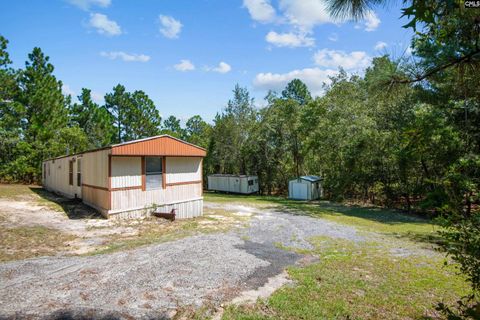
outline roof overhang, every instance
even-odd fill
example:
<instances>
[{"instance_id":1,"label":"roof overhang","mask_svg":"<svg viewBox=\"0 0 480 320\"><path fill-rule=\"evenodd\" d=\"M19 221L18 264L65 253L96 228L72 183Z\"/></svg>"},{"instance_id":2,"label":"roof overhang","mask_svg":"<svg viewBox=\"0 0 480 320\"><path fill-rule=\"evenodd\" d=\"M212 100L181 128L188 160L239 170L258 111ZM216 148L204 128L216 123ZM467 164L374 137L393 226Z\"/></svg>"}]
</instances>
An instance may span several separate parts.
<instances>
[{"instance_id":1,"label":"roof overhang","mask_svg":"<svg viewBox=\"0 0 480 320\"><path fill-rule=\"evenodd\" d=\"M166 156L199 157L206 157L206 150L203 148L169 135L160 135L158 136L150 137L126 142L105 147L85 151L69 155L66 155L43 160L46 161L75 156L79 156L88 153L111 149L111 155L124 156Z\"/></svg>"},{"instance_id":2,"label":"roof overhang","mask_svg":"<svg viewBox=\"0 0 480 320\"><path fill-rule=\"evenodd\" d=\"M206 150L200 147L168 135L161 135L153 137L127 142L111 146L111 154L119 156L123 155L126 156L172 156L195 157L206 157Z\"/></svg>"}]
</instances>

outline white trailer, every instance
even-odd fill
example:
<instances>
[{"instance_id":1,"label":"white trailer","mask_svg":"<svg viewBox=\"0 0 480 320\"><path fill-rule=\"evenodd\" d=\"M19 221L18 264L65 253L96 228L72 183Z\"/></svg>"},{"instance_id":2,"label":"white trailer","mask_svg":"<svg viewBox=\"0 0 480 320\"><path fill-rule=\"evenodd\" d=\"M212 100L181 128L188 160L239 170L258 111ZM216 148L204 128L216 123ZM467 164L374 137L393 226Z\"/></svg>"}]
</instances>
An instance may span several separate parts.
<instances>
[{"instance_id":1,"label":"white trailer","mask_svg":"<svg viewBox=\"0 0 480 320\"><path fill-rule=\"evenodd\" d=\"M220 174L214 174L207 177L208 181L208 190L214 191L218 191L230 193L250 194L255 193L259 191L259 185L257 176L244 175Z\"/></svg>"}]
</instances>

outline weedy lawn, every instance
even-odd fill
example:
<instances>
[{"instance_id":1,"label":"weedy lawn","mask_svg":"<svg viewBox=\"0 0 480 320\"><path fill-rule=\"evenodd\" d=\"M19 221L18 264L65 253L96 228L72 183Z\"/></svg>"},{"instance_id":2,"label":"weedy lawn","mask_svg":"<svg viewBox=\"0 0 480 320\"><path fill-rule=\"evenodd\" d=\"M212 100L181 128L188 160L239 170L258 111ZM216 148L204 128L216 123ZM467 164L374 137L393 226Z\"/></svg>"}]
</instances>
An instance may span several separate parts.
<instances>
[{"instance_id":1,"label":"weedy lawn","mask_svg":"<svg viewBox=\"0 0 480 320\"><path fill-rule=\"evenodd\" d=\"M434 308L438 302L452 303L468 292L468 286L463 277L459 275L454 265L445 265L446 260L434 245L439 239L437 235L438 226L431 220L393 210L347 206L325 202L302 202L272 197L248 196L233 196L217 194L206 194L206 200L221 203L239 203L274 208L294 214L302 214L327 219L342 224L354 226L367 238L363 243L325 237L315 237L309 240L313 246L313 250L302 250L301 253L314 255L319 258L318 262L305 266L295 266L288 269L289 276L294 280L294 285L282 287L266 300L260 300L254 305L227 306L222 319L401 319L437 319L439 315ZM284 250L296 250L291 247Z\"/></svg>"},{"instance_id":2,"label":"weedy lawn","mask_svg":"<svg viewBox=\"0 0 480 320\"><path fill-rule=\"evenodd\" d=\"M122 220L116 221L104 219L98 212L76 200L67 199L47 191L40 186L30 185L0 184L0 262L24 259L42 256L61 255L86 255L103 254L132 249L142 246L175 240L199 234L222 232L241 226L248 221L248 217L239 216L222 209L206 209L203 216L199 217L171 222L154 217L142 219Z\"/></svg>"}]
</instances>

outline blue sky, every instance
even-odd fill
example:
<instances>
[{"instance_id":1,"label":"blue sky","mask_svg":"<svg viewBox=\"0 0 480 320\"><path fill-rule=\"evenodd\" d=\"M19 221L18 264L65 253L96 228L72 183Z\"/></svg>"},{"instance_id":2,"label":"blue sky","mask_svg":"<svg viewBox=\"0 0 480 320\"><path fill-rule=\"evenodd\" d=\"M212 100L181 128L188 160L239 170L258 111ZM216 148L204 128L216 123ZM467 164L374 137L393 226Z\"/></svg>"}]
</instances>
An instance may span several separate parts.
<instances>
[{"instance_id":1,"label":"blue sky","mask_svg":"<svg viewBox=\"0 0 480 320\"><path fill-rule=\"evenodd\" d=\"M225 106L236 83L248 88L260 107L263 103L263 99L268 89L280 91L292 78L299 78L306 82L314 95L322 95L321 84L342 65L348 72L361 72L370 62L372 57L387 53L395 57L401 56L408 47L412 32L401 27L407 20L399 19L401 0L385 8L377 8L362 22L335 22L326 12L322 0L141 0L137 1L115 0L52 0L48 1L10 1L7 10L0 11L0 33L9 40L9 52L16 68L23 67L28 54L36 46L41 47L55 67L55 74L64 84L64 92L77 96L83 86L91 89L97 102L118 83L125 85L128 91L143 90L151 97L164 118L172 114L184 120L197 113L209 121Z\"/></svg>"}]
</instances>

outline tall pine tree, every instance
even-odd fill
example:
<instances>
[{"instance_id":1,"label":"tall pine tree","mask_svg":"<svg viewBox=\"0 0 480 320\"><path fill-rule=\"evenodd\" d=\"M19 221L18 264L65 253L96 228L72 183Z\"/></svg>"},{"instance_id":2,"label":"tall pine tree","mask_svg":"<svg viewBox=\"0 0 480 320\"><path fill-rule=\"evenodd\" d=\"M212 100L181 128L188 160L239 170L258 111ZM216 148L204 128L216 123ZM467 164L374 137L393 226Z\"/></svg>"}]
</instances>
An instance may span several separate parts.
<instances>
[{"instance_id":1,"label":"tall pine tree","mask_svg":"<svg viewBox=\"0 0 480 320\"><path fill-rule=\"evenodd\" d=\"M24 163L27 167L25 171L27 181L39 180L41 170L40 166L43 159L57 155L61 152L57 146L53 148L57 143L56 138L60 135L60 130L66 127L68 118L68 114L67 101L62 93L62 82L57 80L53 73L54 69L53 65L49 62L49 57L44 54L40 48L36 47L28 56L28 60L25 68L22 72L20 78L20 85L22 92L19 100L25 106L25 127L23 132L24 138L24 142L29 145L24 149Z\"/></svg>"},{"instance_id":2,"label":"tall pine tree","mask_svg":"<svg viewBox=\"0 0 480 320\"><path fill-rule=\"evenodd\" d=\"M91 94L91 90L83 88L81 93L78 97L79 102L74 104L71 108L71 124L79 126L84 131L88 138L88 143L90 148L96 148L111 144L115 134L115 130L113 126L113 119L104 106L100 106L92 100Z\"/></svg>"}]
</instances>

